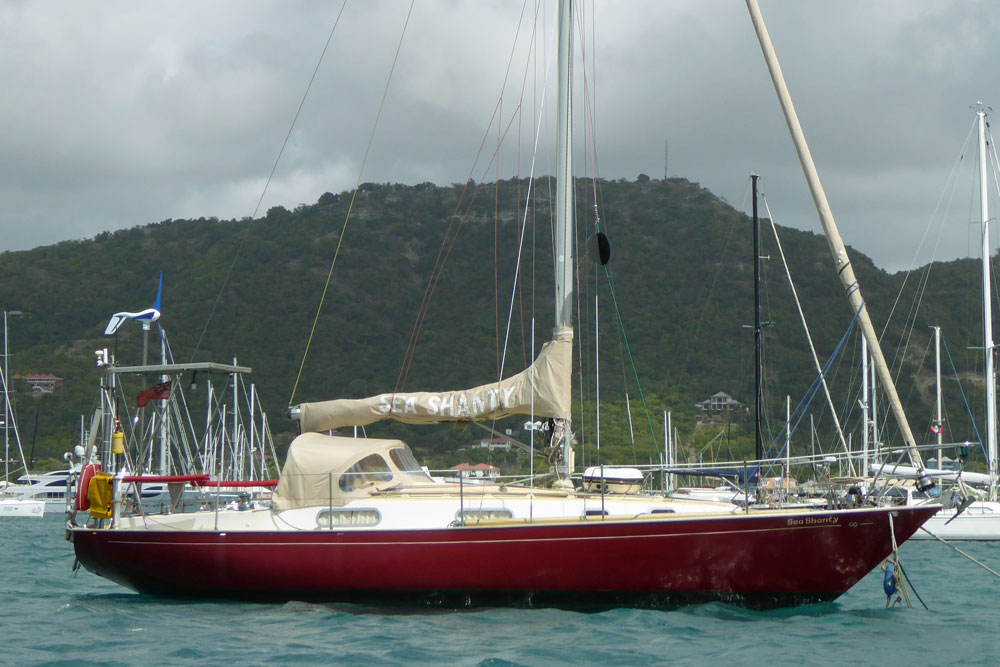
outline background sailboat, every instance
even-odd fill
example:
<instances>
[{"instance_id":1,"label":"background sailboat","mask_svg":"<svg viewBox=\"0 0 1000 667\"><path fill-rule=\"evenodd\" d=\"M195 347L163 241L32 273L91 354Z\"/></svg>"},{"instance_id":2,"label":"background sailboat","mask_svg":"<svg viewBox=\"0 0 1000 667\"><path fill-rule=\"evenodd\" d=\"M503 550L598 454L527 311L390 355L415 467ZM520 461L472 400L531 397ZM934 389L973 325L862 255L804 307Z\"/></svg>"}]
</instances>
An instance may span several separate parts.
<instances>
[{"instance_id":1,"label":"background sailboat","mask_svg":"<svg viewBox=\"0 0 1000 667\"><path fill-rule=\"evenodd\" d=\"M987 109L980 101L976 107L978 134L979 171L982 290L982 320L985 391L985 430L987 462L986 498L977 498L971 490L960 485L954 489L955 497L951 507L943 509L926 523L923 530L914 537L918 539L977 540L992 541L1000 540L1000 503L998 499L997 433L995 355L992 327L993 314L992 279L990 265L991 249L989 229L989 165ZM940 411L940 351L937 355L937 414L936 418L939 466L943 453L940 447L942 418ZM939 347L940 330L936 328L935 332Z\"/></svg>"},{"instance_id":2,"label":"background sailboat","mask_svg":"<svg viewBox=\"0 0 1000 667\"><path fill-rule=\"evenodd\" d=\"M7 330L8 311L4 308L3 315L3 362L0 366L0 386L3 392L3 411L2 425L4 436L4 475L3 486L0 490L0 517L40 517L44 515L45 504L42 500L26 497L10 484L10 435L12 431L23 470L28 474L28 466L25 460L17 425L13 402L11 398L12 390L9 373L9 352Z\"/></svg>"}]
</instances>

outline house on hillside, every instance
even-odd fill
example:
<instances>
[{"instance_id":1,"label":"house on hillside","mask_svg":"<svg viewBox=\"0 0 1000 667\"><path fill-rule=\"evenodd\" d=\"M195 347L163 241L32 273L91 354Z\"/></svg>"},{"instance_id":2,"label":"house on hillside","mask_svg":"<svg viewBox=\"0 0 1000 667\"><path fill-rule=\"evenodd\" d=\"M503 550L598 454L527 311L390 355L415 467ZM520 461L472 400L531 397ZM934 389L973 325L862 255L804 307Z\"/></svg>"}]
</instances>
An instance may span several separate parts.
<instances>
[{"instance_id":1,"label":"house on hillside","mask_svg":"<svg viewBox=\"0 0 1000 667\"><path fill-rule=\"evenodd\" d=\"M797 493L797 482L794 478L788 477L765 477L760 480L759 487L762 491L769 492L782 491L788 493Z\"/></svg>"},{"instance_id":2,"label":"house on hillside","mask_svg":"<svg viewBox=\"0 0 1000 667\"><path fill-rule=\"evenodd\" d=\"M484 438L477 441L477 446L480 448L490 449L491 451L496 450L510 451L512 446L510 439L498 438Z\"/></svg>"},{"instance_id":3,"label":"house on hillside","mask_svg":"<svg viewBox=\"0 0 1000 667\"><path fill-rule=\"evenodd\" d=\"M13 379L22 381L29 387L32 394L39 395L52 394L58 386L62 386L64 379L49 373L43 373L41 374L15 375Z\"/></svg>"},{"instance_id":4,"label":"house on hillside","mask_svg":"<svg viewBox=\"0 0 1000 667\"><path fill-rule=\"evenodd\" d=\"M743 407L743 404L737 401L725 393L720 391L714 394L705 400L695 403L695 407L704 412L716 412L737 410Z\"/></svg>"}]
</instances>

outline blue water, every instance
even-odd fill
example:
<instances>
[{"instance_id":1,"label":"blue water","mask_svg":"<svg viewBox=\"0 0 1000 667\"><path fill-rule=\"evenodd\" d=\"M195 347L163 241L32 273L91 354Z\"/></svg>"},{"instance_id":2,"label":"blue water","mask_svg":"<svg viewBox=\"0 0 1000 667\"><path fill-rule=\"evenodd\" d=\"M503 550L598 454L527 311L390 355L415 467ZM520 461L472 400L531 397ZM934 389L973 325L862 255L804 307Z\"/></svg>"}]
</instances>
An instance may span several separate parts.
<instances>
[{"instance_id":1,"label":"blue water","mask_svg":"<svg viewBox=\"0 0 1000 667\"><path fill-rule=\"evenodd\" d=\"M871 574L835 603L766 612L749 611L715 603L668 611L623 609L591 614L554 610L489 609L463 612L386 609L352 605L187 602L141 597L82 570L74 575L72 548L64 539L61 516L47 516L43 519L2 519L0 527L0 664L22 665L339 664L561 665L566 664L637 665L664 663L675 665L733 664L802 665L878 665L997 665L1000 580L936 542L908 543L901 548L901 560L917 592L930 607L927 612L913 596L914 607L886 609L880 573ZM1000 544L959 543L958 547L1000 572Z\"/></svg>"}]
</instances>

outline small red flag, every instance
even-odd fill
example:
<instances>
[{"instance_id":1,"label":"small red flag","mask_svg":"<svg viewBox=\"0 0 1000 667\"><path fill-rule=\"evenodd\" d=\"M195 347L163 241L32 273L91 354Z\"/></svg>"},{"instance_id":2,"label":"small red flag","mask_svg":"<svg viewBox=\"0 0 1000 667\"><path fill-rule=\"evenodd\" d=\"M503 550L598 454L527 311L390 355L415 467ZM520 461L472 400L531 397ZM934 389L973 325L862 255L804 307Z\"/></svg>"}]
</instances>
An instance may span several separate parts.
<instances>
[{"instance_id":1,"label":"small red flag","mask_svg":"<svg viewBox=\"0 0 1000 667\"><path fill-rule=\"evenodd\" d=\"M941 431L941 426L938 424L931 424L930 428L930 432L934 434L939 434Z\"/></svg>"},{"instance_id":2,"label":"small red flag","mask_svg":"<svg viewBox=\"0 0 1000 667\"><path fill-rule=\"evenodd\" d=\"M137 407L142 408L152 400L164 400L169 398L171 389L172 381L169 381L150 388L140 393L137 397Z\"/></svg>"}]
</instances>

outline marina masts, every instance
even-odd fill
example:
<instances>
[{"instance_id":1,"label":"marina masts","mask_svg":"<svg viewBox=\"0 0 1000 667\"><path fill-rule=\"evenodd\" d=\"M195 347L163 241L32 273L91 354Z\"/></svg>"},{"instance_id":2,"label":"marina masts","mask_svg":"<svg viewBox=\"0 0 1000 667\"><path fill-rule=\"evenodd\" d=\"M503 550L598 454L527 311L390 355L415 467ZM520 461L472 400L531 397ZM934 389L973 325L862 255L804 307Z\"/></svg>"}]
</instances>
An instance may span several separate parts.
<instances>
[{"instance_id":1,"label":"marina masts","mask_svg":"<svg viewBox=\"0 0 1000 667\"><path fill-rule=\"evenodd\" d=\"M762 419L762 375L761 342L760 293L760 287L759 266L760 262L759 239L759 225L757 191L757 183L759 178L758 174L751 174L752 188L753 249L754 257L754 307L755 367L755 460L763 460Z\"/></svg>"},{"instance_id":2,"label":"marina masts","mask_svg":"<svg viewBox=\"0 0 1000 667\"><path fill-rule=\"evenodd\" d=\"M9 464L10 460L9 449L9 427L14 418L13 412L10 401L10 389L8 380L9 376L8 358L9 354L8 345L7 320L7 310L3 309L3 362L2 367L3 393L4 413L3 418L4 440L4 482L9 484Z\"/></svg>"},{"instance_id":3,"label":"marina masts","mask_svg":"<svg viewBox=\"0 0 1000 667\"><path fill-rule=\"evenodd\" d=\"M936 438L938 447L937 452L937 469L943 469L942 459L943 455L942 449L943 435L942 397L941 376L940 335L940 327L933 326L935 345L936 411L936 415L934 423L936 430Z\"/></svg>"}]
</instances>

